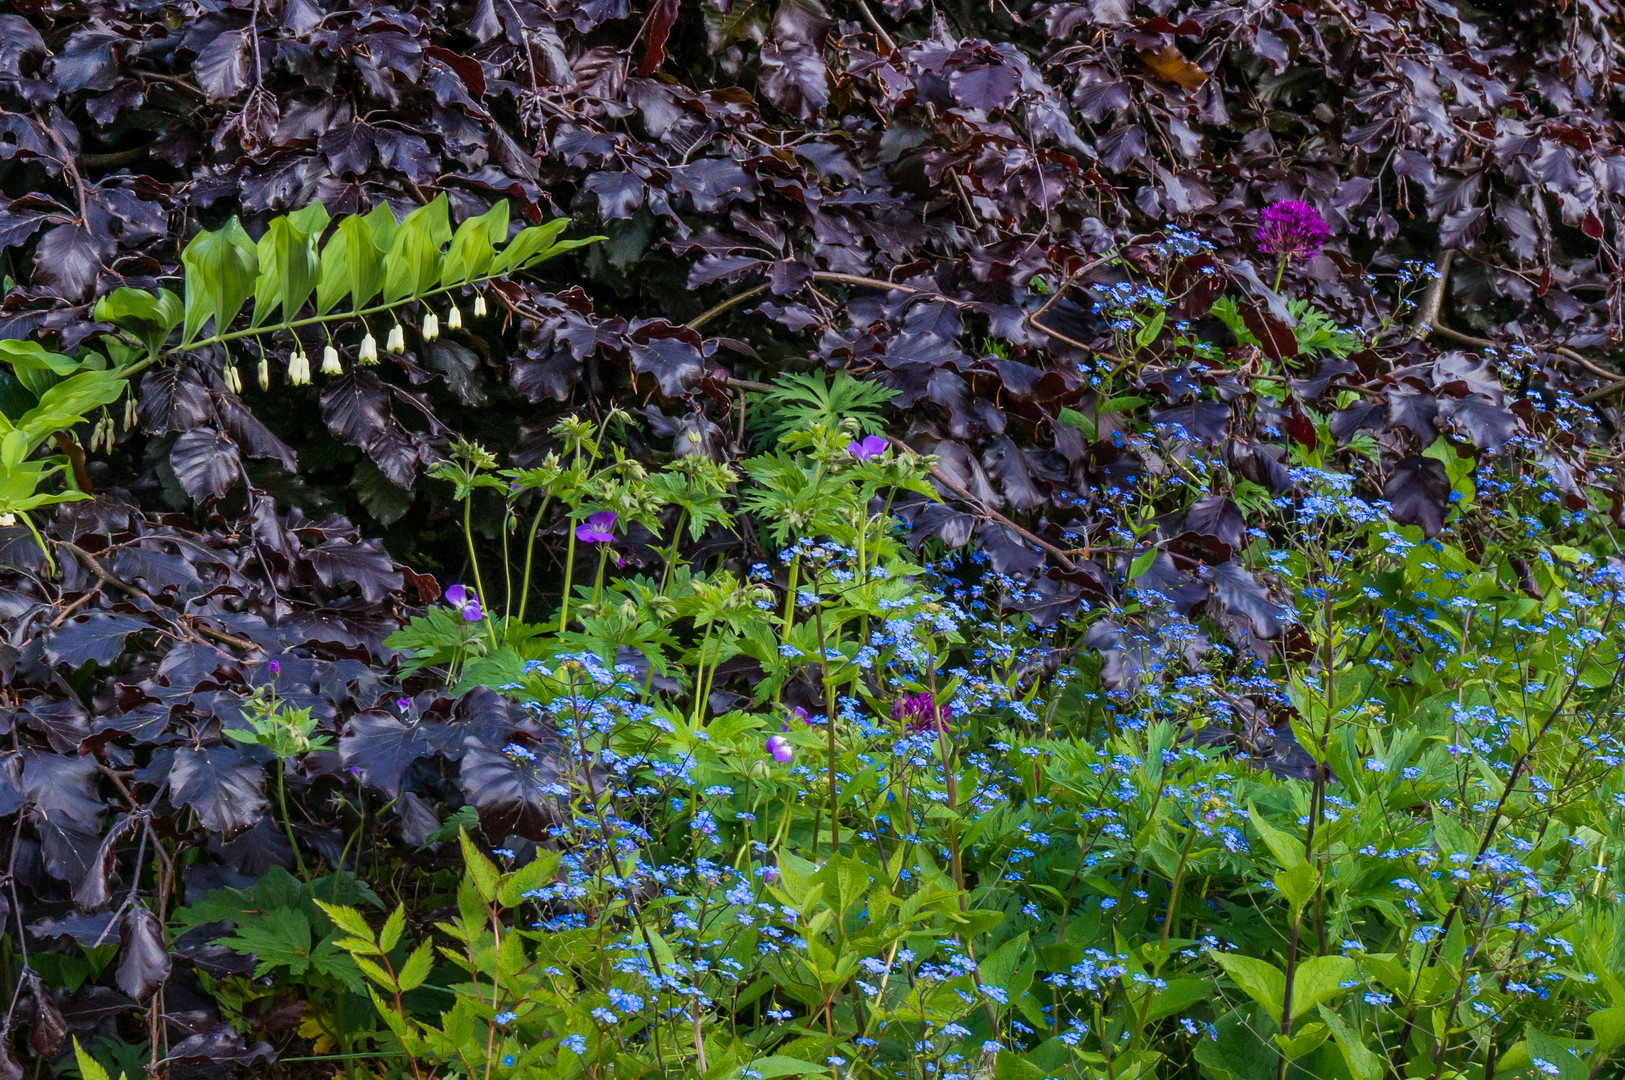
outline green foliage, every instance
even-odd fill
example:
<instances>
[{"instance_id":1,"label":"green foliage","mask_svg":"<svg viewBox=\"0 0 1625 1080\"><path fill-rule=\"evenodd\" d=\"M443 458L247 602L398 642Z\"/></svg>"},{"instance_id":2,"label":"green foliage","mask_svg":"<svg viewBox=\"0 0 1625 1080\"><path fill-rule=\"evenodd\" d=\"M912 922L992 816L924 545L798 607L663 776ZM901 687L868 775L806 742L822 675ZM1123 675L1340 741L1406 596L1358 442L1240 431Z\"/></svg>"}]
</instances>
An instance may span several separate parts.
<instances>
[{"instance_id":1,"label":"green foliage","mask_svg":"<svg viewBox=\"0 0 1625 1080\"><path fill-rule=\"evenodd\" d=\"M861 434L875 434L883 429L883 409L896 395L896 391L873 382L859 380L845 371L835 371L828 382L819 373L794 373L782 375L775 382L773 392L754 398L756 409L750 422L766 447L775 447L786 434L819 426L838 430L846 420L854 422Z\"/></svg>"}]
</instances>

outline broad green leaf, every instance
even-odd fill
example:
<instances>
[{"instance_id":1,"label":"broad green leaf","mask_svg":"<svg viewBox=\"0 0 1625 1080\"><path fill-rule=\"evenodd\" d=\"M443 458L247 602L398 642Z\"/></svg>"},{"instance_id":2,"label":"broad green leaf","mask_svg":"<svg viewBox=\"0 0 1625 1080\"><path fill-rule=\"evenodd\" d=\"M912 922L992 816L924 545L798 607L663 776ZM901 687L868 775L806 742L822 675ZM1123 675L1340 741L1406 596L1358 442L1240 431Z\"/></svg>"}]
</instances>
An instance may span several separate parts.
<instances>
[{"instance_id":1,"label":"broad green leaf","mask_svg":"<svg viewBox=\"0 0 1625 1080\"><path fill-rule=\"evenodd\" d=\"M96 305L94 316L96 320L114 323L140 340L150 353L157 353L171 332L182 322L184 311L181 298L169 289L160 289L154 294L122 286L101 298Z\"/></svg>"},{"instance_id":2,"label":"broad green leaf","mask_svg":"<svg viewBox=\"0 0 1625 1080\"><path fill-rule=\"evenodd\" d=\"M521 230L492 261L490 268L491 274L501 274L510 272L528 264L532 259L552 248L560 235L569 224L569 219L556 219L541 225Z\"/></svg>"},{"instance_id":3,"label":"broad green leaf","mask_svg":"<svg viewBox=\"0 0 1625 1080\"><path fill-rule=\"evenodd\" d=\"M1164 326L1166 315L1165 311L1159 310L1150 321L1143 326L1136 335L1135 343L1140 348L1146 348L1154 341Z\"/></svg>"},{"instance_id":4,"label":"broad green leaf","mask_svg":"<svg viewBox=\"0 0 1625 1080\"><path fill-rule=\"evenodd\" d=\"M1319 880L1319 872L1307 862L1300 862L1275 874L1272 880L1277 889L1288 902L1295 916L1313 896Z\"/></svg>"},{"instance_id":5,"label":"broad green leaf","mask_svg":"<svg viewBox=\"0 0 1625 1080\"><path fill-rule=\"evenodd\" d=\"M429 205L413 211L396 230L393 243L383 262L383 300L388 303L422 295L438 282L441 255L436 237L437 223L445 219L445 198L443 194Z\"/></svg>"},{"instance_id":6,"label":"broad green leaf","mask_svg":"<svg viewBox=\"0 0 1625 1080\"><path fill-rule=\"evenodd\" d=\"M0 359L17 371L47 371L63 377L73 374L79 367L79 361L69 357L47 351L37 342L25 340L9 339L0 341Z\"/></svg>"},{"instance_id":7,"label":"broad green leaf","mask_svg":"<svg viewBox=\"0 0 1625 1080\"><path fill-rule=\"evenodd\" d=\"M1352 978L1357 970L1356 962L1350 957L1334 955L1313 957L1298 962L1294 975L1291 1016L1294 1020L1320 1005L1328 1002L1346 992L1341 983Z\"/></svg>"},{"instance_id":8,"label":"broad green leaf","mask_svg":"<svg viewBox=\"0 0 1625 1080\"><path fill-rule=\"evenodd\" d=\"M506 239L509 211L506 200L493 205L486 213L464 221L452 239L442 267L441 284L449 286L463 284L484 274L495 253L495 245Z\"/></svg>"},{"instance_id":9,"label":"broad green leaf","mask_svg":"<svg viewBox=\"0 0 1625 1080\"><path fill-rule=\"evenodd\" d=\"M560 858L559 852L538 851L536 857L530 862L504 877L498 892L498 900L505 907L516 907L523 901L525 894L541 888L553 880Z\"/></svg>"},{"instance_id":10,"label":"broad green leaf","mask_svg":"<svg viewBox=\"0 0 1625 1080\"><path fill-rule=\"evenodd\" d=\"M251 325L258 326L267 322L273 312L280 308L283 312L282 321L292 321L317 285L319 265L314 237L294 224L292 216L274 218L257 244L259 270L254 299L255 303Z\"/></svg>"},{"instance_id":11,"label":"broad green leaf","mask_svg":"<svg viewBox=\"0 0 1625 1080\"><path fill-rule=\"evenodd\" d=\"M313 202L304 207L287 215L287 219L298 229L311 238L313 242L317 242L331 219L325 205L319 202Z\"/></svg>"},{"instance_id":12,"label":"broad green leaf","mask_svg":"<svg viewBox=\"0 0 1625 1080\"><path fill-rule=\"evenodd\" d=\"M235 217L222 229L201 232L188 243L181 256L186 282L183 341L190 344L204 327L212 318L216 335L224 333L254 290L258 263L256 246Z\"/></svg>"},{"instance_id":13,"label":"broad green leaf","mask_svg":"<svg viewBox=\"0 0 1625 1080\"><path fill-rule=\"evenodd\" d=\"M1599 1053L1611 1053L1625 1044L1625 1005L1593 1012L1587 1018L1587 1023L1594 1035Z\"/></svg>"},{"instance_id":14,"label":"broad green leaf","mask_svg":"<svg viewBox=\"0 0 1625 1080\"><path fill-rule=\"evenodd\" d=\"M1159 549L1154 546L1149 548L1134 559L1130 567L1129 576L1130 580L1136 579L1148 571L1154 562Z\"/></svg>"},{"instance_id":15,"label":"broad green leaf","mask_svg":"<svg viewBox=\"0 0 1625 1080\"><path fill-rule=\"evenodd\" d=\"M381 201L364 217L374 244L382 252L387 252L393 244L395 234L398 228L398 221L388 203Z\"/></svg>"},{"instance_id":16,"label":"broad green leaf","mask_svg":"<svg viewBox=\"0 0 1625 1080\"><path fill-rule=\"evenodd\" d=\"M1281 1015L1285 980L1282 971L1266 961L1249 957L1224 953L1209 949L1209 955L1242 991L1263 1007L1270 1017L1278 1019Z\"/></svg>"},{"instance_id":17,"label":"broad green leaf","mask_svg":"<svg viewBox=\"0 0 1625 1080\"><path fill-rule=\"evenodd\" d=\"M317 313L325 315L347 296L351 297L351 311L358 311L366 307L378 291L382 277L381 262L383 253L377 245L376 238L367 220L357 214L343 218L321 253L316 305ZM392 218L390 232L395 231Z\"/></svg>"},{"instance_id":18,"label":"broad green leaf","mask_svg":"<svg viewBox=\"0 0 1625 1080\"><path fill-rule=\"evenodd\" d=\"M1367 1047L1361 1035L1353 1029L1334 1011L1322 1005L1318 1007L1320 1016L1332 1033L1336 1045L1355 1080L1380 1080L1384 1073L1382 1059Z\"/></svg>"},{"instance_id":19,"label":"broad green leaf","mask_svg":"<svg viewBox=\"0 0 1625 1080\"><path fill-rule=\"evenodd\" d=\"M1268 823L1250 801L1248 807L1249 820L1279 864L1284 867L1290 867L1304 861L1304 843L1288 833Z\"/></svg>"},{"instance_id":20,"label":"broad green leaf","mask_svg":"<svg viewBox=\"0 0 1625 1080\"><path fill-rule=\"evenodd\" d=\"M1205 979L1172 978L1167 980L1164 988L1153 993L1150 1003L1146 1010L1145 1021L1149 1022L1180 1013L1189 1007L1212 996L1213 988L1212 983Z\"/></svg>"},{"instance_id":21,"label":"broad green leaf","mask_svg":"<svg viewBox=\"0 0 1625 1080\"><path fill-rule=\"evenodd\" d=\"M782 1055L771 1055L749 1060L727 1075L735 1080L742 1076L745 1069L763 1080L772 1080L779 1077L821 1074L829 1071L826 1066L795 1058Z\"/></svg>"},{"instance_id":22,"label":"broad green leaf","mask_svg":"<svg viewBox=\"0 0 1625 1080\"><path fill-rule=\"evenodd\" d=\"M1276 1034L1273 1039L1281 1049L1285 1058L1290 1061L1300 1058L1313 1051L1326 1041L1330 1033L1324 1024L1314 1023L1307 1026L1295 1036Z\"/></svg>"}]
</instances>

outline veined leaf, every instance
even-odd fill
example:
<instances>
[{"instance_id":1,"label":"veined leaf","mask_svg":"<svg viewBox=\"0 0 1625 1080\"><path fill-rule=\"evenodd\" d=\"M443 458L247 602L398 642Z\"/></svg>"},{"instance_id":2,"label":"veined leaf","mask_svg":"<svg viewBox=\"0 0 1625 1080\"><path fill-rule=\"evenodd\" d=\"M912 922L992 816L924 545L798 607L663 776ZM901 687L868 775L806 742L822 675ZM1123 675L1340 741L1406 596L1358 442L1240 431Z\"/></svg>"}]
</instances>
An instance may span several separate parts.
<instances>
[{"instance_id":1,"label":"veined leaf","mask_svg":"<svg viewBox=\"0 0 1625 1080\"><path fill-rule=\"evenodd\" d=\"M509 211L507 201L500 201L484 214L464 221L452 239L442 267L441 285L458 285L482 275L491 264L497 246L507 238Z\"/></svg>"},{"instance_id":2,"label":"veined leaf","mask_svg":"<svg viewBox=\"0 0 1625 1080\"><path fill-rule=\"evenodd\" d=\"M377 293L381 282L381 252L368 218L352 215L342 219L321 254L316 306L317 313L326 315L346 296L351 297L351 311L357 311L365 307ZM394 230L392 217L390 231Z\"/></svg>"},{"instance_id":3,"label":"veined leaf","mask_svg":"<svg viewBox=\"0 0 1625 1080\"><path fill-rule=\"evenodd\" d=\"M314 238L296 225L291 216L274 218L257 244L259 274L255 290L251 326L263 325L279 307L285 321L292 321L317 285L319 265Z\"/></svg>"},{"instance_id":4,"label":"veined leaf","mask_svg":"<svg viewBox=\"0 0 1625 1080\"><path fill-rule=\"evenodd\" d=\"M536 257L554 247L558 237L569 224L568 219L556 219L541 225L527 228L518 233L492 261L489 271L494 274L508 273L530 263Z\"/></svg>"},{"instance_id":5,"label":"veined leaf","mask_svg":"<svg viewBox=\"0 0 1625 1080\"><path fill-rule=\"evenodd\" d=\"M234 217L228 224L219 230L200 232L183 250L181 258L186 277L183 340L188 343L196 339L203 327L212 319L216 335L224 333L254 290L258 265L257 247Z\"/></svg>"},{"instance_id":6,"label":"veined leaf","mask_svg":"<svg viewBox=\"0 0 1625 1080\"><path fill-rule=\"evenodd\" d=\"M449 235L445 195L441 195L433 202L412 212L396 230L392 245L383 262L383 299L387 304L420 294L433 287L439 279L441 258L439 234L443 230Z\"/></svg>"}]
</instances>

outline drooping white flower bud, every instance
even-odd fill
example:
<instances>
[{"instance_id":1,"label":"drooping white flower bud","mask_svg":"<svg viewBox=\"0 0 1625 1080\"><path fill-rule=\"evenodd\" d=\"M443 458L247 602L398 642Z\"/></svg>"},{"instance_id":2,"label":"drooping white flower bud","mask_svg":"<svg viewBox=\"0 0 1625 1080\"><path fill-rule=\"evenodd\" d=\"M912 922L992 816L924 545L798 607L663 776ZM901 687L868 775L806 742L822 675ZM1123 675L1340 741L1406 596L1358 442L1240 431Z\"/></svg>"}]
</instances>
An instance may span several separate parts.
<instances>
[{"instance_id":1,"label":"drooping white flower bud","mask_svg":"<svg viewBox=\"0 0 1625 1080\"><path fill-rule=\"evenodd\" d=\"M133 429L137 423L138 416L135 399L132 395L125 398L125 404L124 427L126 431Z\"/></svg>"},{"instance_id":2,"label":"drooping white flower bud","mask_svg":"<svg viewBox=\"0 0 1625 1080\"><path fill-rule=\"evenodd\" d=\"M16 515L10 512L0 513L0 527L10 527L16 525Z\"/></svg>"},{"instance_id":3,"label":"drooping white flower bud","mask_svg":"<svg viewBox=\"0 0 1625 1080\"><path fill-rule=\"evenodd\" d=\"M333 345L329 344L324 349L321 370L322 374L330 376L342 374L339 353Z\"/></svg>"},{"instance_id":4,"label":"drooping white flower bud","mask_svg":"<svg viewBox=\"0 0 1625 1080\"><path fill-rule=\"evenodd\" d=\"M446 327L452 330L456 330L461 328L463 324L460 310L457 305L453 303L448 314L446 322Z\"/></svg>"},{"instance_id":5,"label":"drooping white flower bud","mask_svg":"<svg viewBox=\"0 0 1625 1080\"><path fill-rule=\"evenodd\" d=\"M377 364L378 356L376 339L369 331L362 340L357 360L362 364Z\"/></svg>"},{"instance_id":6,"label":"drooping white flower bud","mask_svg":"<svg viewBox=\"0 0 1625 1080\"><path fill-rule=\"evenodd\" d=\"M405 347L404 329L400 324L396 324L391 330L388 336L386 346L387 351L397 354L404 353Z\"/></svg>"},{"instance_id":7,"label":"drooping white flower bud","mask_svg":"<svg viewBox=\"0 0 1625 1080\"><path fill-rule=\"evenodd\" d=\"M88 453L93 454L97 451L102 433L102 421L98 420L93 426L93 428L88 448Z\"/></svg>"},{"instance_id":8,"label":"drooping white flower bud","mask_svg":"<svg viewBox=\"0 0 1625 1080\"><path fill-rule=\"evenodd\" d=\"M228 363L224 370L224 381L229 392L240 395L243 389L239 373L235 365Z\"/></svg>"},{"instance_id":9,"label":"drooping white flower bud","mask_svg":"<svg viewBox=\"0 0 1625 1080\"><path fill-rule=\"evenodd\" d=\"M258 385L262 391L268 391L270 387L270 373L269 356L262 354L259 362L257 376Z\"/></svg>"},{"instance_id":10,"label":"drooping white flower bud","mask_svg":"<svg viewBox=\"0 0 1625 1080\"><path fill-rule=\"evenodd\" d=\"M487 312L486 304L483 293L477 293L473 305L473 315L477 317L484 317Z\"/></svg>"},{"instance_id":11,"label":"drooping white flower bud","mask_svg":"<svg viewBox=\"0 0 1625 1080\"><path fill-rule=\"evenodd\" d=\"M425 341L433 341L439 337L439 323L438 316L431 311L425 315L422 326L422 335Z\"/></svg>"}]
</instances>

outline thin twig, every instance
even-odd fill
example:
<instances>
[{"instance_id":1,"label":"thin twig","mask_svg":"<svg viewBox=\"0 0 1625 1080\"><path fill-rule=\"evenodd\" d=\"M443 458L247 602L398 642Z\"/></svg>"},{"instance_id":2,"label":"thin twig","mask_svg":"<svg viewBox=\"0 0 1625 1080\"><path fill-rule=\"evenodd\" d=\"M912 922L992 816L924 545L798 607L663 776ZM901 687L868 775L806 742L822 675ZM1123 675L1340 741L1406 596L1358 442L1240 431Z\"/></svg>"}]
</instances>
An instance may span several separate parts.
<instances>
[{"instance_id":1,"label":"thin twig","mask_svg":"<svg viewBox=\"0 0 1625 1080\"><path fill-rule=\"evenodd\" d=\"M986 520L994 521L1007 527L1029 542L1034 544L1058 559L1066 570L1075 572L1077 567L1064 550L1044 540L1000 513L987 506L936 466L930 466L929 474L956 496L969 504ZM900 453L918 456L917 452L905 442L893 436L887 436L888 442Z\"/></svg>"}]
</instances>

